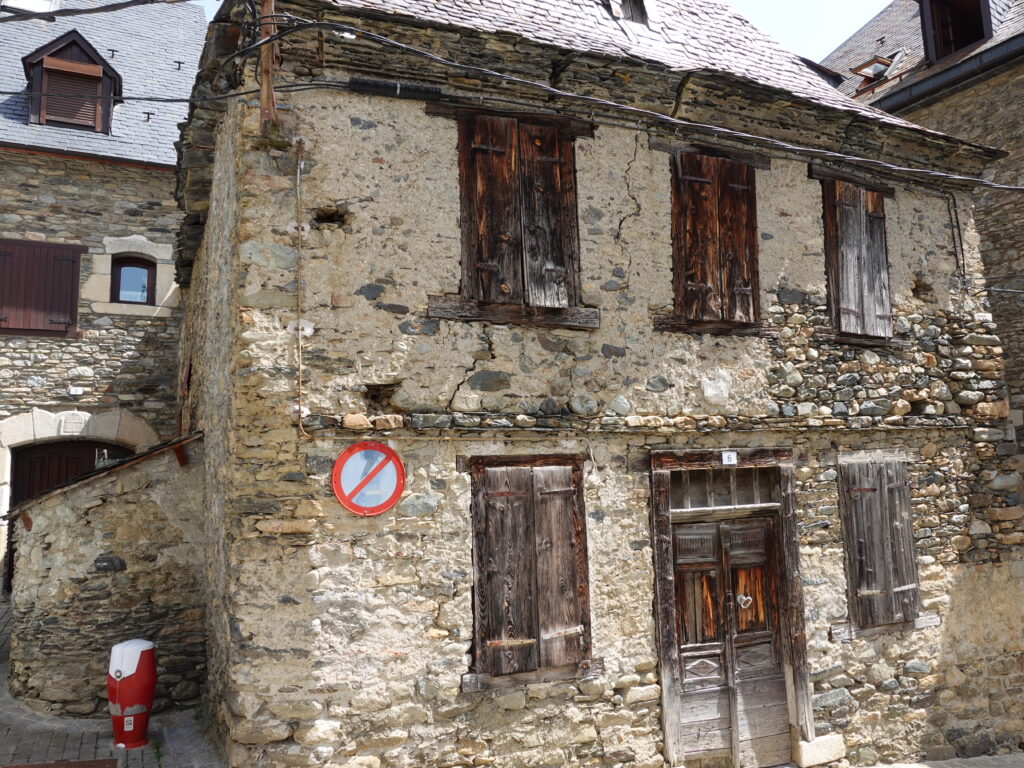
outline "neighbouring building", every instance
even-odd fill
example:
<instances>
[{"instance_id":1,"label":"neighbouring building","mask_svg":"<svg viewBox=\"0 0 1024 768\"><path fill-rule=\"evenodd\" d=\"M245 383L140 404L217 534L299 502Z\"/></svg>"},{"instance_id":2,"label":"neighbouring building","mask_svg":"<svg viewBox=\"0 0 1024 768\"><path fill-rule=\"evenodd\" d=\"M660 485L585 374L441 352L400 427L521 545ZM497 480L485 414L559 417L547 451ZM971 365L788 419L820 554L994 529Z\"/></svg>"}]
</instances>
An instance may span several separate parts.
<instances>
[{"instance_id":1,"label":"neighbouring building","mask_svg":"<svg viewBox=\"0 0 1024 768\"><path fill-rule=\"evenodd\" d=\"M3 0L0 8L0 114L0 374L0 545L7 540L7 509L43 491L177 435L178 349L182 313L173 265L173 243L182 218L174 200L177 124L187 115L187 100L194 80L205 29L204 12L193 4L127 9L119 12L7 21L16 14L96 8L101 0ZM48 558L27 560L16 574L13 553L5 547L4 589L21 580L26 591L49 590L67 600L81 599L77 611L90 613L81 581L50 582ZM78 507L66 519L68 544L89 541L92 522L87 511ZM42 632L12 650L25 664L47 653ZM93 709L56 693L51 709L83 712ZM24 620L45 623L48 617L24 602L14 609ZM114 613L110 625L129 632L135 623Z\"/></svg>"},{"instance_id":2,"label":"neighbouring building","mask_svg":"<svg viewBox=\"0 0 1024 768\"><path fill-rule=\"evenodd\" d=\"M176 258L186 300L181 359L183 445L103 474L15 510L34 524L14 526L20 560L55 558L68 510L97 503L111 553L135 548L136 532L116 523L138 498L157 506L179 497L197 512L162 510L172 563L198 572L207 628L205 708L233 766L461 767L840 765L1018 750L1024 717L1024 606L1019 599L1024 532L999 339L986 295L970 288L983 277L969 181L1003 153L914 125L851 100L720 3L688 0L587 0L459 3L454 0L298 0L271 9L280 37L260 46L250 4L229 1L212 23L180 149L177 195L185 213ZM96 622L40 594L62 621L30 676L11 660L22 696L45 700L44 674L66 668L55 651L91 635ZM359 442L369 442L356 486L335 463ZM406 468L401 500L392 508L374 490L401 487L390 449ZM116 594L141 605L128 580L143 559L128 564ZM20 644L35 628L17 612L12 631Z\"/></svg>"},{"instance_id":3,"label":"neighbouring building","mask_svg":"<svg viewBox=\"0 0 1024 768\"><path fill-rule=\"evenodd\" d=\"M1021 185L1024 180L1024 122L1020 113L1024 88L1024 1L1008 0L896 0L822 62L840 77L840 89L854 98L938 131L1010 150L1007 156L992 165L988 179L1002 184ZM974 197L982 256L986 269L985 282L975 282L970 289L988 292L1002 340L1010 395L1009 414L1015 429L1024 425L1024 224L1019 193L980 188Z\"/></svg>"}]
</instances>

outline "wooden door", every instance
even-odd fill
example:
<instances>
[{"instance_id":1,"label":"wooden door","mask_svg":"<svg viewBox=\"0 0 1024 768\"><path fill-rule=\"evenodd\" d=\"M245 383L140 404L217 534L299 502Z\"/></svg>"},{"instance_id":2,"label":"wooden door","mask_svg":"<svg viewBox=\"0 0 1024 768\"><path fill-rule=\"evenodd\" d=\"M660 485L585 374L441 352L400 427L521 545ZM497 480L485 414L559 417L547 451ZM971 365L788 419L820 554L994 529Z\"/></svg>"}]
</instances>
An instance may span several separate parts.
<instances>
[{"instance_id":1,"label":"wooden door","mask_svg":"<svg viewBox=\"0 0 1024 768\"><path fill-rule=\"evenodd\" d=\"M777 584L770 566L774 556L775 526L772 517L673 525L673 540L676 593L676 617L683 705L677 713L665 713L682 721L687 760L729 756L733 765L743 768L761 768L790 761L790 728L780 647Z\"/></svg>"},{"instance_id":2,"label":"wooden door","mask_svg":"<svg viewBox=\"0 0 1024 768\"><path fill-rule=\"evenodd\" d=\"M12 472L11 507L15 506L37 495L57 487L79 476L94 471L101 462L117 460L131 455L132 451L121 446L95 441L78 440L50 443L34 444L12 450ZM13 583L15 550L14 536L9 534L5 559L4 590L10 592Z\"/></svg>"},{"instance_id":3,"label":"wooden door","mask_svg":"<svg viewBox=\"0 0 1024 768\"><path fill-rule=\"evenodd\" d=\"M801 625L788 615L790 608L802 612L798 595L782 595L784 583L788 593L791 554L782 544L787 494L783 474L778 466L715 467L706 457L657 456L654 466L654 527L657 601L667 755L674 765L684 763L689 768L763 768L789 762L791 755L791 721L787 693L799 663L797 649L802 646ZM798 683L795 710L802 710ZM689 470L687 462L702 462Z\"/></svg>"}]
</instances>

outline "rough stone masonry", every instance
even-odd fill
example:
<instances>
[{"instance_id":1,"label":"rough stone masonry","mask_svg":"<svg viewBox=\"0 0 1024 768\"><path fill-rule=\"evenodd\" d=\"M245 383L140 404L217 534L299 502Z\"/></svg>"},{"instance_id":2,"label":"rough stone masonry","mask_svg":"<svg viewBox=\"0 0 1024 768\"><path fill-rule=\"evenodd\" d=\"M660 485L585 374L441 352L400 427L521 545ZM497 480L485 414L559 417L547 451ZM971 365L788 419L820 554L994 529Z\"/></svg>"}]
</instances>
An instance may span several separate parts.
<instances>
[{"instance_id":1,"label":"rough stone masonry","mask_svg":"<svg viewBox=\"0 0 1024 768\"><path fill-rule=\"evenodd\" d=\"M650 450L786 448L793 452L807 655L816 739L794 745L800 764L858 764L1018 750L1024 726L1024 610L1019 595L1024 520L999 337L984 294L961 288L982 269L968 191L893 174L885 222L896 343L865 347L837 341L828 309L821 188L800 154L769 150L771 168L757 171L762 335L743 337L653 331L653 316L672 308L671 163L636 126L602 124L575 143L583 305L601 310L600 329L572 330L428 318L428 297L459 293L461 242L456 122L426 115L423 103L323 89L286 94L279 138L263 138L256 102L236 101L196 110L186 127L180 193L188 215L180 270L192 279L184 335L195 378L186 403L186 426L205 431L209 700L232 766L663 766L664 732L651 543ZM594 676L470 693L461 691L474 636L470 456L583 454L593 653L604 669ZM927 625L851 638L836 467L843 454L859 451L896 452L908 461L921 607ZM936 136L856 121L785 95L707 74L688 83L681 103L688 118L850 151L977 173L986 153ZM288 37L281 50L284 82L372 73L475 90L490 107L498 96L550 107L527 88L495 89L365 45L323 50L313 35ZM362 437L388 441L410 472L405 496L396 508L377 518L356 518L335 502L328 477L337 454ZM484 50L489 65L547 81L555 51L524 39L327 14L460 59ZM679 82L652 64L580 56L560 61L560 87L669 110ZM207 78L197 88L207 95L219 86Z\"/></svg>"}]
</instances>

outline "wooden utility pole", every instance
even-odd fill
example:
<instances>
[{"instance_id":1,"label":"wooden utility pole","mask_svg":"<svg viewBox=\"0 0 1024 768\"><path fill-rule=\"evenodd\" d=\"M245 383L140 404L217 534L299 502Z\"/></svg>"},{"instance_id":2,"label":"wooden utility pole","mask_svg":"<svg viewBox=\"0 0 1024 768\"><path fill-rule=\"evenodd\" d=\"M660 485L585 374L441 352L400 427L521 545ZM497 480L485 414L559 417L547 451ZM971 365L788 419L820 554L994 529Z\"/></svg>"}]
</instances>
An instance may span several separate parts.
<instances>
[{"instance_id":1,"label":"wooden utility pole","mask_svg":"<svg viewBox=\"0 0 1024 768\"><path fill-rule=\"evenodd\" d=\"M274 42L261 45L259 58L260 90L259 99L260 105L261 131L263 136L269 136L271 132L278 124L275 96L273 86L277 55L278 44ZM259 21L260 37L261 41L269 38L277 32L276 25L273 19L275 12L275 0L261 0L261 16Z\"/></svg>"}]
</instances>

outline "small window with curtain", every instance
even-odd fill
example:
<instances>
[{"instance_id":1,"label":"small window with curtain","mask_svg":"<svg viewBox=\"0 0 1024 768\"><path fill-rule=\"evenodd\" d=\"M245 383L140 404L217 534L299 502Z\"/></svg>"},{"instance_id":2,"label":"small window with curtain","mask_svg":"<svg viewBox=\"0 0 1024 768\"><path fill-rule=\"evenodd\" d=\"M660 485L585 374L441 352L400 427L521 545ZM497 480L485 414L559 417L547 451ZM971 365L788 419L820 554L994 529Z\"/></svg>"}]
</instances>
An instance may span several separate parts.
<instances>
[{"instance_id":1,"label":"small window with curtain","mask_svg":"<svg viewBox=\"0 0 1024 768\"><path fill-rule=\"evenodd\" d=\"M823 214L829 303L834 327L839 334L862 338L889 339L892 335L892 318L886 238L886 222L884 198L894 196L894 191L843 178L825 178L828 171L812 167L811 175L821 179L823 194Z\"/></svg>"},{"instance_id":2,"label":"small window with curtain","mask_svg":"<svg viewBox=\"0 0 1024 768\"><path fill-rule=\"evenodd\" d=\"M592 671L586 529L582 487L582 461L576 457L496 457L471 459L473 489L474 625L474 672L463 677L463 690L476 690L530 681L522 676L543 670L545 680L568 679L587 675Z\"/></svg>"},{"instance_id":3,"label":"small window with curtain","mask_svg":"<svg viewBox=\"0 0 1024 768\"><path fill-rule=\"evenodd\" d=\"M731 333L760 331L760 301L756 179L755 162L765 167L762 161L720 156L693 151L673 151L672 156L672 180L673 268L674 307L671 316L657 317L655 327L660 330Z\"/></svg>"},{"instance_id":4,"label":"small window with curtain","mask_svg":"<svg viewBox=\"0 0 1024 768\"><path fill-rule=\"evenodd\" d=\"M459 297L446 296L429 298L428 313L432 317L596 329L600 316L598 309L580 307L579 271L580 267L576 190L575 138L594 135L592 125L577 120L546 115L480 113L441 105L429 105L428 113L458 118L459 137L462 237L462 275Z\"/></svg>"},{"instance_id":5,"label":"small window with curtain","mask_svg":"<svg viewBox=\"0 0 1024 768\"><path fill-rule=\"evenodd\" d=\"M908 477L905 463L900 461L864 461L839 464L840 509L845 550L851 625L864 628L913 622L919 615L919 595Z\"/></svg>"},{"instance_id":6,"label":"small window with curtain","mask_svg":"<svg viewBox=\"0 0 1024 768\"><path fill-rule=\"evenodd\" d=\"M119 257L112 260L111 281L111 303L121 303L151 305L155 305L155 265L147 260L136 257Z\"/></svg>"}]
</instances>

